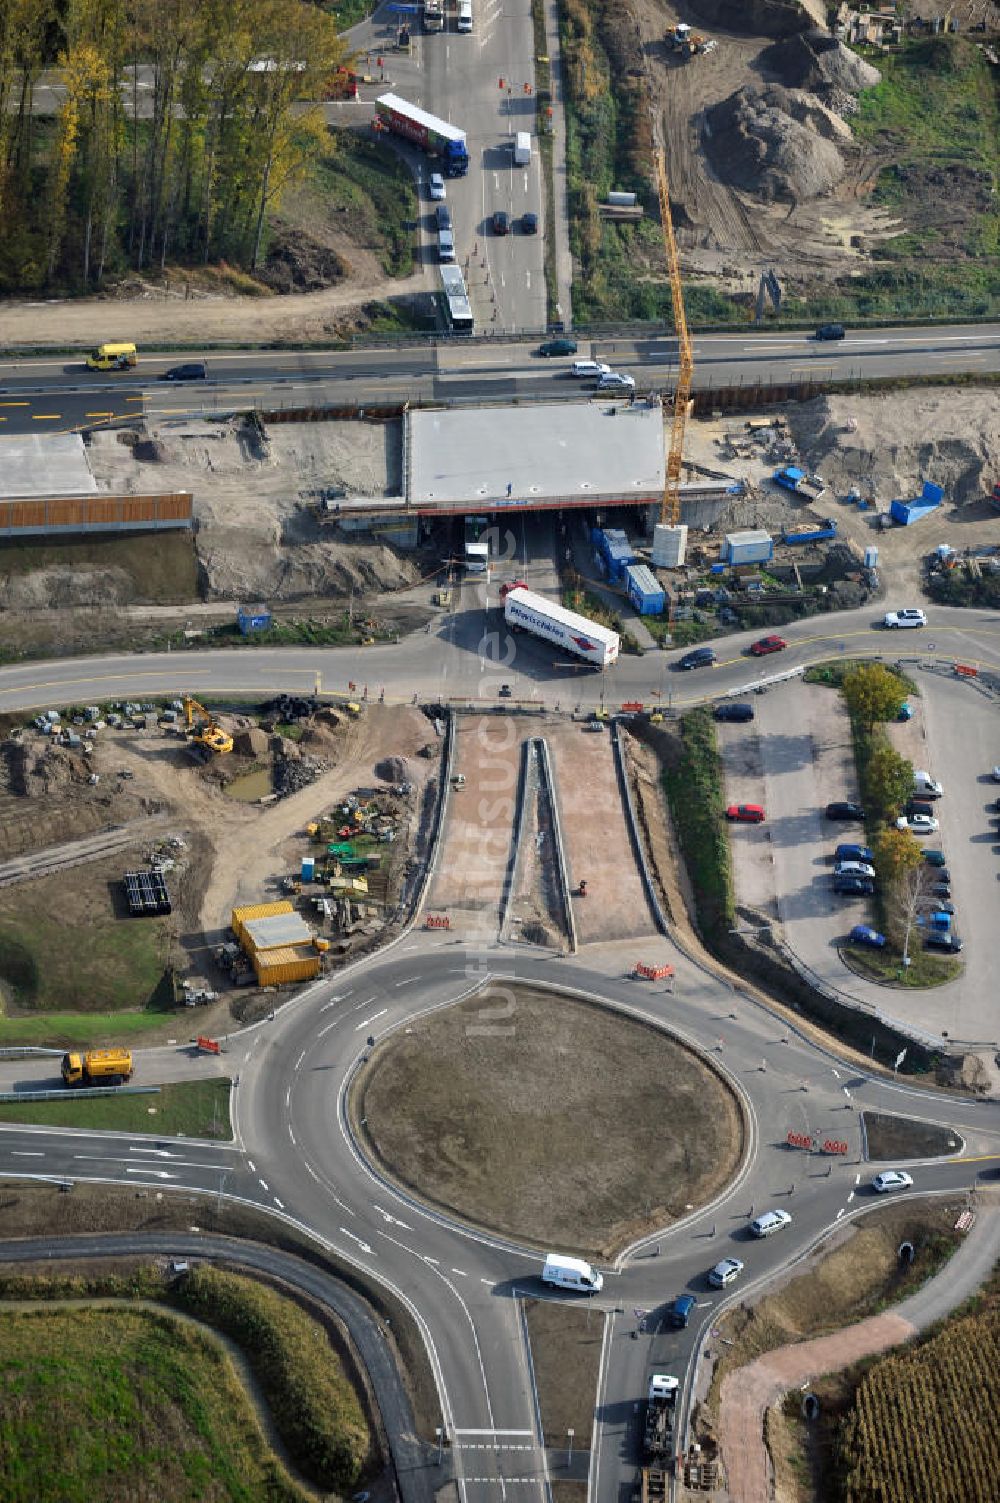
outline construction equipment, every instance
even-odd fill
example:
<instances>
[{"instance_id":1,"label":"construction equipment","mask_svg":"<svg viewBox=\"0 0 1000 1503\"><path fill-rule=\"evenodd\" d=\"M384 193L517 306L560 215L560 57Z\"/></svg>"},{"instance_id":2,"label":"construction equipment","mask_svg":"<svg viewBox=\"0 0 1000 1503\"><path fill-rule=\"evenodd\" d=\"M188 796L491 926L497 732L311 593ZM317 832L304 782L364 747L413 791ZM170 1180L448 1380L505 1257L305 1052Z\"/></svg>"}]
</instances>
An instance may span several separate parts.
<instances>
[{"instance_id":1,"label":"construction equipment","mask_svg":"<svg viewBox=\"0 0 1000 1503\"><path fill-rule=\"evenodd\" d=\"M61 1071L64 1082L67 1086L118 1086L130 1079L133 1072L133 1059L129 1049L111 1048L91 1051L84 1053L70 1052L63 1056Z\"/></svg>"},{"instance_id":2,"label":"construction equipment","mask_svg":"<svg viewBox=\"0 0 1000 1503\"><path fill-rule=\"evenodd\" d=\"M218 723L213 715L202 705L190 696L184 696L183 701L187 732L192 741L216 754L232 753L233 749L233 738Z\"/></svg>"},{"instance_id":3,"label":"construction equipment","mask_svg":"<svg viewBox=\"0 0 1000 1503\"><path fill-rule=\"evenodd\" d=\"M687 23L678 23L666 36L667 43L673 52L685 58L714 51L718 44L693 30Z\"/></svg>"},{"instance_id":4,"label":"construction equipment","mask_svg":"<svg viewBox=\"0 0 1000 1503\"><path fill-rule=\"evenodd\" d=\"M664 492L660 521L676 526L680 520L680 484L686 423L689 411L693 369L693 356L683 299L679 260L669 200L669 190L664 149L660 143L658 125L654 121L654 154L662 231L671 291L673 316L678 346L678 374L675 392L670 443L667 458Z\"/></svg>"}]
</instances>

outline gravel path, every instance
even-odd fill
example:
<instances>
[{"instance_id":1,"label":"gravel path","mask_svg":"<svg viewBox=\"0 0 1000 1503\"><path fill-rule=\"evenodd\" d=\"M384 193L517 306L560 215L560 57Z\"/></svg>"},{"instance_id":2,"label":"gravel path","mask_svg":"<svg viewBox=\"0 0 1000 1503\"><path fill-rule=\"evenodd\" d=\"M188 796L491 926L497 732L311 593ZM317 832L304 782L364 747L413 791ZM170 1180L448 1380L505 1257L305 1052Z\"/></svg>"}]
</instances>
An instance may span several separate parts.
<instances>
[{"instance_id":1,"label":"gravel path","mask_svg":"<svg viewBox=\"0 0 1000 1503\"><path fill-rule=\"evenodd\" d=\"M942 1271L893 1311L869 1318L834 1334L779 1348L726 1376L720 1389L720 1443L730 1499L735 1503L771 1503L773 1488L771 1459L764 1438L765 1412L789 1390L812 1381L819 1375L844 1368L869 1355L883 1352L908 1340L958 1306L978 1288L993 1267L1000 1228L1000 1206L990 1206L979 1211L972 1230Z\"/></svg>"}]
</instances>

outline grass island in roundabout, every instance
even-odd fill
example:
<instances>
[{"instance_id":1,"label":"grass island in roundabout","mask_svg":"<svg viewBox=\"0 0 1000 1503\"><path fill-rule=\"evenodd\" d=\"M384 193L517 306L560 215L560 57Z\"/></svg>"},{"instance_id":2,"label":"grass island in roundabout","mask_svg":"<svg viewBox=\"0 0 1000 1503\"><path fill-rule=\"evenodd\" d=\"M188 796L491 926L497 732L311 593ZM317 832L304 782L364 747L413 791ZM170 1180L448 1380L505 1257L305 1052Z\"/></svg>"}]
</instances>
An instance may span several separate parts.
<instances>
[{"instance_id":1,"label":"grass island in roundabout","mask_svg":"<svg viewBox=\"0 0 1000 1503\"><path fill-rule=\"evenodd\" d=\"M407 1192L449 1215L517 1242L608 1260L647 1232L667 1226L714 1199L736 1174L745 1149L744 1117L737 1095L711 1062L663 1030L630 1015L556 991L513 983L500 989L488 985L471 998L423 1015L379 1042L354 1077L349 1104L350 1120L359 1145L379 1171Z\"/></svg>"}]
</instances>

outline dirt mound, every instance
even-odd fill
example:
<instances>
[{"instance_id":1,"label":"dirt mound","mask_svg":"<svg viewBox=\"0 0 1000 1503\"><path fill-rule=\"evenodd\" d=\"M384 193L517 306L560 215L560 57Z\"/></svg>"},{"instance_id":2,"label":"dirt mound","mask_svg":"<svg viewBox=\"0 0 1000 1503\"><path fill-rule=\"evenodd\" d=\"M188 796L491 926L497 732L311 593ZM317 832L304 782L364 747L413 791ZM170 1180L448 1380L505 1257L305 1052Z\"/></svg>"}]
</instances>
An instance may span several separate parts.
<instances>
[{"instance_id":1,"label":"dirt mound","mask_svg":"<svg viewBox=\"0 0 1000 1503\"><path fill-rule=\"evenodd\" d=\"M837 39L822 31L816 29L780 40L760 54L759 67L775 74L782 85L788 88L805 89L817 95L827 103L831 103L830 95L856 94L880 83L881 73Z\"/></svg>"},{"instance_id":2,"label":"dirt mound","mask_svg":"<svg viewBox=\"0 0 1000 1503\"><path fill-rule=\"evenodd\" d=\"M0 608L27 610L41 610L99 603L106 606L127 604L135 599L137 593L135 581L125 569L55 565L23 575L8 575L0 580Z\"/></svg>"},{"instance_id":3,"label":"dirt mound","mask_svg":"<svg viewBox=\"0 0 1000 1503\"><path fill-rule=\"evenodd\" d=\"M815 19L795 0L690 0L689 8L699 21L739 34L762 36L784 37L814 27Z\"/></svg>"},{"instance_id":4,"label":"dirt mound","mask_svg":"<svg viewBox=\"0 0 1000 1503\"><path fill-rule=\"evenodd\" d=\"M298 229L293 230L279 223L273 229L266 265L256 278L278 294L314 292L340 283L349 275L351 268L337 252L319 243Z\"/></svg>"},{"instance_id":5,"label":"dirt mound","mask_svg":"<svg viewBox=\"0 0 1000 1503\"><path fill-rule=\"evenodd\" d=\"M843 177L846 163L832 137L843 137L844 125L814 95L776 85L744 87L706 112L705 148L717 173L722 179L767 201L788 200L799 203L829 192Z\"/></svg>"},{"instance_id":6,"label":"dirt mound","mask_svg":"<svg viewBox=\"0 0 1000 1503\"><path fill-rule=\"evenodd\" d=\"M409 768L406 759L398 756L394 756L382 760L375 764L375 775L381 780L391 784L399 784L411 781Z\"/></svg>"},{"instance_id":7,"label":"dirt mound","mask_svg":"<svg viewBox=\"0 0 1000 1503\"><path fill-rule=\"evenodd\" d=\"M250 727L238 732L234 737L234 751L240 755L258 757L265 755L268 749L268 734L258 727Z\"/></svg>"},{"instance_id":8,"label":"dirt mound","mask_svg":"<svg viewBox=\"0 0 1000 1503\"><path fill-rule=\"evenodd\" d=\"M90 771L83 756L77 752L50 744L39 748L23 742L12 740L4 743L3 750L9 768L9 785L12 792L32 798L48 797L55 791L73 782L89 782Z\"/></svg>"}]
</instances>

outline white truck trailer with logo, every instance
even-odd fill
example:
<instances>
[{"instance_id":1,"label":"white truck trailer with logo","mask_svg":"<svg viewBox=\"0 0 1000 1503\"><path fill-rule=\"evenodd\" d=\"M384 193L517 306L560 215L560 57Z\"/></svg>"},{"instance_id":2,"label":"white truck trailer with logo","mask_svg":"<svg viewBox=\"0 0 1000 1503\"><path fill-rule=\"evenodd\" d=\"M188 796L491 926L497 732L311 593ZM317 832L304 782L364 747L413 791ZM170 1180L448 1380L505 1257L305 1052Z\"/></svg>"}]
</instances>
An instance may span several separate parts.
<instances>
[{"instance_id":1,"label":"white truck trailer with logo","mask_svg":"<svg viewBox=\"0 0 1000 1503\"><path fill-rule=\"evenodd\" d=\"M503 588L501 595L507 625L514 629L521 629L557 646L597 668L603 669L616 662L620 649L619 634L544 598L530 591L522 583L516 582Z\"/></svg>"}]
</instances>

